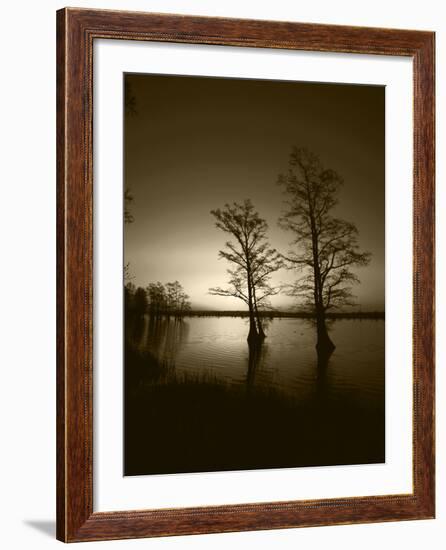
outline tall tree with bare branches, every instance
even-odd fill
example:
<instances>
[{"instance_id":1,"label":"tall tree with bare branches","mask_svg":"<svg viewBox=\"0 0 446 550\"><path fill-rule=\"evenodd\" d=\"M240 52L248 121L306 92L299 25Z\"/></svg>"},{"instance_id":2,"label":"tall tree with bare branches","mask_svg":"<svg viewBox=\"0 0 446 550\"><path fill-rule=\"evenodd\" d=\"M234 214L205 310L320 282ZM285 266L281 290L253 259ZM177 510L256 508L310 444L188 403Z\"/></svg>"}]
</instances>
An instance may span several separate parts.
<instances>
[{"instance_id":1,"label":"tall tree with bare branches","mask_svg":"<svg viewBox=\"0 0 446 550\"><path fill-rule=\"evenodd\" d=\"M281 255L270 246L267 236L268 225L255 209L250 200L246 200L241 204L237 203L225 204L224 208L210 211L216 221L216 227L234 238L225 243L225 248L219 251L219 257L228 261L233 267L227 270L229 277L229 287L225 289L218 287L209 289L210 294L219 296L234 297L240 299L248 306L250 327L248 337L249 341L265 337L264 331L259 311L263 307L267 307L269 297L278 293L278 289L270 285L270 276L284 265Z\"/></svg>"},{"instance_id":2,"label":"tall tree with bare branches","mask_svg":"<svg viewBox=\"0 0 446 550\"><path fill-rule=\"evenodd\" d=\"M311 308L315 312L317 331L317 350L322 353L331 353L335 347L328 334L325 314L331 309L354 305L352 285L360 282L352 268L356 266L366 266L370 260L370 253L361 251L358 242L358 230L354 224L334 216L333 210L338 202L338 195L343 182L338 173L331 169L324 168L318 156L306 149L294 147L290 156L288 173L279 176L279 183L283 186L287 197L285 210L279 221L280 225L295 235L291 245L293 247L285 257L290 266L298 270L301 275L290 289L289 294L299 299L300 303Z\"/></svg>"}]
</instances>

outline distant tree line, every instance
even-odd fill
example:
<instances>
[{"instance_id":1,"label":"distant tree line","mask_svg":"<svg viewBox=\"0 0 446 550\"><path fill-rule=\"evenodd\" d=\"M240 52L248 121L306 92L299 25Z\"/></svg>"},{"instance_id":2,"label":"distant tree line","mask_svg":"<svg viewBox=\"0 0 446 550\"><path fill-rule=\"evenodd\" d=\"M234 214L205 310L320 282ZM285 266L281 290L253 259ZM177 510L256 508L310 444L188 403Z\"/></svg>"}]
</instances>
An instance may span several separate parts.
<instances>
[{"instance_id":1,"label":"distant tree line","mask_svg":"<svg viewBox=\"0 0 446 550\"><path fill-rule=\"evenodd\" d=\"M150 283L146 288L140 287L136 287L133 283L129 282L125 285L125 301L126 313L137 317L141 317L147 314L154 318L173 317L178 319L185 315L191 308L189 297L185 292L181 284L177 280L164 284L160 282Z\"/></svg>"},{"instance_id":2,"label":"distant tree line","mask_svg":"<svg viewBox=\"0 0 446 550\"><path fill-rule=\"evenodd\" d=\"M126 315L135 318L140 318L147 314L154 318L159 318L163 316L180 318L188 312L191 308L189 297L184 290L181 284L177 280L163 284L159 281L155 283L149 283L147 287L136 287L131 281L132 277L130 274L130 264L126 263L124 267L124 299ZM124 188L124 224L130 224L134 222L134 218L130 210L130 206L133 201L133 196L129 188ZM131 97L130 87L126 88L126 100ZM129 100L129 104L125 106L134 109L134 100Z\"/></svg>"}]
</instances>

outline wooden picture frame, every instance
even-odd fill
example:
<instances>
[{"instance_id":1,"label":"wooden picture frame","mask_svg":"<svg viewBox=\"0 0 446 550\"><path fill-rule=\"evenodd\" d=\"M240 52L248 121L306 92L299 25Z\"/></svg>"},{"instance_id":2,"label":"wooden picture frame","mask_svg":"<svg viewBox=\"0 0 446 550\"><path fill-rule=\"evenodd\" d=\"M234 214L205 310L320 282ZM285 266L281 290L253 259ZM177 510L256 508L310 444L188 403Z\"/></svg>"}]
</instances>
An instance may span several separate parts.
<instances>
[{"instance_id":1,"label":"wooden picture frame","mask_svg":"<svg viewBox=\"0 0 446 550\"><path fill-rule=\"evenodd\" d=\"M69 542L266 529L433 518L435 505L434 444L434 33L417 31L216 18L66 8L57 12L57 539ZM216 506L175 509L123 510L119 512L93 512L93 505L93 241L93 148L92 143L93 41L99 39L171 42L264 48L404 56L413 59L414 126L413 147L413 239L413 493L409 494Z\"/></svg>"}]
</instances>

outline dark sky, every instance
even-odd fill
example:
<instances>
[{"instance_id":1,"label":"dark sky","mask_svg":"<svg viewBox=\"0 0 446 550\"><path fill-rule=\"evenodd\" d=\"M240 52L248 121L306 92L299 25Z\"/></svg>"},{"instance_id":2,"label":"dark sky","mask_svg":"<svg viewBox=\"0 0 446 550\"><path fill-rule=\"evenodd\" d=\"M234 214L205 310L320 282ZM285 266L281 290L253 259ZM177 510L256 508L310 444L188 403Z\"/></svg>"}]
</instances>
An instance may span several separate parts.
<instances>
[{"instance_id":1,"label":"dark sky","mask_svg":"<svg viewBox=\"0 0 446 550\"><path fill-rule=\"evenodd\" d=\"M125 257L136 285L146 286L149 282L179 280L191 297L192 307L200 309L245 309L237 299L209 296L208 287L225 286L227 262L218 259L218 252L228 237L216 228L209 210L250 197L261 216L268 220L270 241L278 250L287 251L293 236L276 225L285 198L276 183L278 174L286 170L292 145L307 147L319 155L325 167L335 169L345 180L335 214L357 224L362 248L373 253L370 265L357 271L362 283L354 288L357 299L363 310L384 309L384 252L385 184L384 180L385 88L380 86L369 86L152 75L126 75L135 101L135 113L125 116L125 183L135 197L131 207L134 222L125 226ZM283 269L275 275L274 282L290 282L297 274ZM282 296L273 299L273 305L284 308L290 306L292 299Z\"/></svg>"}]
</instances>

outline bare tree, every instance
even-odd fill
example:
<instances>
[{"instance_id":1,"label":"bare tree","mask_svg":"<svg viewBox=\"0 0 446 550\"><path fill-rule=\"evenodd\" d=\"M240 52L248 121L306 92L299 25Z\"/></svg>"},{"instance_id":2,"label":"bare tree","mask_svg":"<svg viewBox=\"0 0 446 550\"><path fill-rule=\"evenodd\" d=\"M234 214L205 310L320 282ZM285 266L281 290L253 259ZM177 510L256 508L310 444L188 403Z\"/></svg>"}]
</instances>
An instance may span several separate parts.
<instances>
[{"instance_id":1,"label":"bare tree","mask_svg":"<svg viewBox=\"0 0 446 550\"><path fill-rule=\"evenodd\" d=\"M189 299L189 295L185 293L183 289L182 289L178 299L178 303L177 307L178 315L181 316L185 314L191 310L191 303Z\"/></svg>"},{"instance_id":2,"label":"bare tree","mask_svg":"<svg viewBox=\"0 0 446 550\"><path fill-rule=\"evenodd\" d=\"M166 310L167 315L173 314L177 319L181 317L185 313L190 310L191 304L190 306L189 297L185 292L181 284L177 281L166 283L165 287L166 291L166 297L167 301Z\"/></svg>"},{"instance_id":3,"label":"bare tree","mask_svg":"<svg viewBox=\"0 0 446 550\"><path fill-rule=\"evenodd\" d=\"M165 283L158 282L149 284L146 289L148 300L148 310L151 317L159 318L165 315L169 318L172 314L178 319L191 309L189 297L185 292L182 285L177 281Z\"/></svg>"},{"instance_id":4,"label":"bare tree","mask_svg":"<svg viewBox=\"0 0 446 550\"><path fill-rule=\"evenodd\" d=\"M270 285L270 276L284 265L280 254L270 246L267 237L268 224L256 211L250 200L245 200L243 204L234 203L225 205L223 209L212 210L211 213L216 220L216 226L224 232L234 237L234 241L226 241L224 250L219 250L219 257L228 261L235 267L227 270L229 277L229 288L225 289L219 287L209 289L210 294L214 295L239 298L248 306L250 327L248 337L249 342L265 336L259 311L259 307L266 307L268 303L268 298L278 293L278 289Z\"/></svg>"},{"instance_id":5,"label":"bare tree","mask_svg":"<svg viewBox=\"0 0 446 550\"><path fill-rule=\"evenodd\" d=\"M279 221L280 226L294 233L293 248L285 258L290 265L301 272L301 276L291 288L289 293L314 310L317 328L317 350L323 353L331 353L335 347L328 334L326 322L326 314L329 309L354 305L352 285L359 282L358 276L352 271L351 267L368 265L371 253L360 251L358 243L358 230L354 224L335 217L332 212L338 201L338 193L344 181L334 170L323 168L318 156L304 148L294 147L290 156L288 173L279 177L279 183L284 186L287 197L285 212Z\"/></svg>"},{"instance_id":6,"label":"bare tree","mask_svg":"<svg viewBox=\"0 0 446 550\"><path fill-rule=\"evenodd\" d=\"M140 318L146 313L148 304L146 291L143 287L138 287L135 291L133 297L133 306L135 314Z\"/></svg>"},{"instance_id":7,"label":"bare tree","mask_svg":"<svg viewBox=\"0 0 446 550\"><path fill-rule=\"evenodd\" d=\"M165 287L160 281L155 283L149 283L146 289L148 298L150 316L155 318L159 318L166 309L167 300Z\"/></svg>"},{"instance_id":8,"label":"bare tree","mask_svg":"<svg viewBox=\"0 0 446 550\"><path fill-rule=\"evenodd\" d=\"M169 282L165 284L166 302L166 312L168 318L172 314L174 314L177 307L179 294L181 284L177 281L173 282Z\"/></svg>"}]
</instances>

